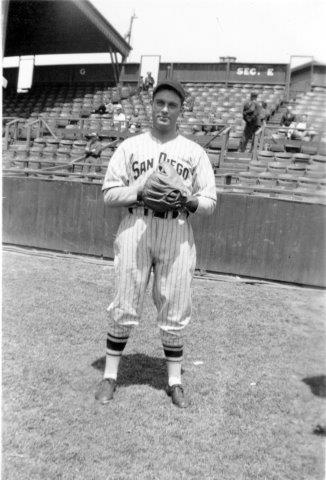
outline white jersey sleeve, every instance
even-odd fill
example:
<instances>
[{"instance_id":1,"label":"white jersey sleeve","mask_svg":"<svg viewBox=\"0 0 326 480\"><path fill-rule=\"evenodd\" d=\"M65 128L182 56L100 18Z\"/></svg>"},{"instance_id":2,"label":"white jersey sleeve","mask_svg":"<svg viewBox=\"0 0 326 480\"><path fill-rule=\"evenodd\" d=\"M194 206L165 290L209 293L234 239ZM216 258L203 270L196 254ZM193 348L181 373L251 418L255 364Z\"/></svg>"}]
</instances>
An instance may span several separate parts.
<instances>
[{"instance_id":1,"label":"white jersey sleeve","mask_svg":"<svg viewBox=\"0 0 326 480\"><path fill-rule=\"evenodd\" d=\"M126 151L122 142L115 151L111 158L106 172L105 177L103 182L102 191L115 187L129 186L128 167L128 161Z\"/></svg>"},{"instance_id":2,"label":"white jersey sleeve","mask_svg":"<svg viewBox=\"0 0 326 480\"><path fill-rule=\"evenodd\" d=\"M195 214L205 213L208 214L212 213L216 205L216 199L217 201L216 193L215 176L208 155L202 147L198 146L198 155L196 159L196 163L194 169L193 195L197 197L199 203Z\"/></svg>"}]
</instances>

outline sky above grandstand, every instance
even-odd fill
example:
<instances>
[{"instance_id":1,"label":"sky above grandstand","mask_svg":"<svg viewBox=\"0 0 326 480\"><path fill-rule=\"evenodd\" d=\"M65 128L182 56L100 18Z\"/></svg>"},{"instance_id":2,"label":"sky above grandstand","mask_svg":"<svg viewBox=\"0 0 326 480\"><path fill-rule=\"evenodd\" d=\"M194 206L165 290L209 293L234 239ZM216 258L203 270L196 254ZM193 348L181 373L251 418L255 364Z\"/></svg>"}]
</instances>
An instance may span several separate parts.
<instances>
[{"instance_id":1,"label":"sky above grandstand","mask_svg":"<svg viewBox=\"0 0 326 480\"><path fill-rule=\"evenodd\" d=\"M142 55L161 55L161 62L218 62L220 56L235 56L239 62L265 62L288 63L291 55L310 55L320 62L326 63L325 36L326 0L165 0L161 2L156 0L90 0L101 13L116 29L123 36L128 32L130 19L134 11L137 17L134 21L131 38L132 51L127 62L139 62Z\"/></svg>"}]
</instances>

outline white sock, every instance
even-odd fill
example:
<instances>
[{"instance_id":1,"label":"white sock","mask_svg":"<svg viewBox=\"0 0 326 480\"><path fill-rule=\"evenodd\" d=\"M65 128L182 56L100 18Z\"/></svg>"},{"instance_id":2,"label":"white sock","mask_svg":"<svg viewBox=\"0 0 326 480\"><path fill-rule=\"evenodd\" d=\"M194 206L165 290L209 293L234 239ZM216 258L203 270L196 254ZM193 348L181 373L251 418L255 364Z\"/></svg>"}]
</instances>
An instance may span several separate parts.
<instances>
[{"instance_id":1,"label":"white sock","mask_svg":"<svg viewBox=\"0 0 326 480\"><path fill-rule=\"evenodd\" d=\"M121 355L116 355L116 351L114 356L109 353L106 354L106 360L105 369L103 377L104 379L109 378L116 380L117 379L118 369L121 357Z\"/></svg>"},{"instance_id":2,"label":"white sock","mask_svg":"<svg viewBox=\"0 0 326 480\"><path fill-rule=\"evenodd\" d=\"M172 362L171 360L167 359L168 383L170 387L171 386L177 384L181 384L181 358L178 362L174 359Z\"/></svg>"}]
</instances>

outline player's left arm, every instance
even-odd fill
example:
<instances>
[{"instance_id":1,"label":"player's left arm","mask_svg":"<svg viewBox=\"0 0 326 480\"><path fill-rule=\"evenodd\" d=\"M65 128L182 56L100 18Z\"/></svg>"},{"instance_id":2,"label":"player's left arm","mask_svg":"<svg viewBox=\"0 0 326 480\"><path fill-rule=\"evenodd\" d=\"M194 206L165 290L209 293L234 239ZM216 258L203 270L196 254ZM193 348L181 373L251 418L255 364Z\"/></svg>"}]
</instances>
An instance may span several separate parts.
<instances>
[{"instance_id":1,"label":"player's left arm","mask_svg":"<svg viewBox=\"0 0 326 480\"><path fill-rule=\"evenodd\" d=\"M208 215L212 214L216 206L217 199L216 194L215 178L212 166L208 156L202 147L199 147L200 151L194 170L193 191L191 196L187 200L186 207L191 213Z\"/></svg>"}]
</instances>

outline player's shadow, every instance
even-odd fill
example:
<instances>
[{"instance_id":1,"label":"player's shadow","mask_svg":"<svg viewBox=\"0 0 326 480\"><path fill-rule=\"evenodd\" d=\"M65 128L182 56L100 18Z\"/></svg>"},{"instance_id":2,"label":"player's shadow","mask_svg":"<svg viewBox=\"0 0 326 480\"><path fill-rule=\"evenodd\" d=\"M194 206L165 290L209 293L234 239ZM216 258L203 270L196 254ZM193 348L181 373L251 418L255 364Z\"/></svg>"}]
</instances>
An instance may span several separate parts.
<instances>
[{"instance_id":1,"label":"player's shadow","mask_svg":"<svg viewBox=\"0 0 326 480\"><path fill-rule=\"evenodd\" d=\"M166 362L164 358L152 357L138 353L136 354L131 354L123 355L120 362L117 381L118 385L128 386L133 385L148 385L159 390L164 390L167 384ZM92 367L104 372L105 362L105 357L101 357L92 363Z\"/></svg>"},{"instance_id":2,"label":"player's shadow","mask_svg":"<svg viewBox=\"0 0 326 480\"><path fill-rule=\"evenodd\" d=\"M305 384L309 385L310 388L312 393L317 396L324 398L326 398L326 375L318 375L320 376L307 377L302 380Z\"/></svg>"}]
</instances>

